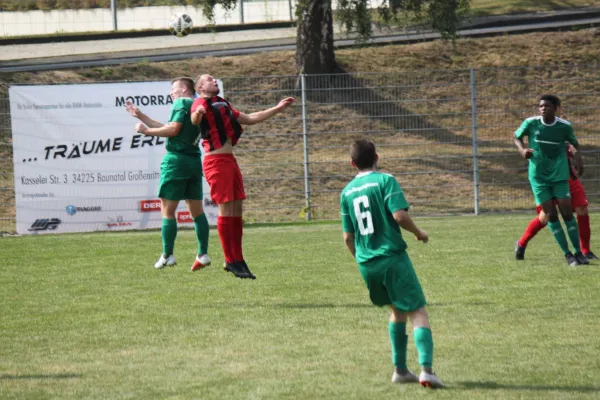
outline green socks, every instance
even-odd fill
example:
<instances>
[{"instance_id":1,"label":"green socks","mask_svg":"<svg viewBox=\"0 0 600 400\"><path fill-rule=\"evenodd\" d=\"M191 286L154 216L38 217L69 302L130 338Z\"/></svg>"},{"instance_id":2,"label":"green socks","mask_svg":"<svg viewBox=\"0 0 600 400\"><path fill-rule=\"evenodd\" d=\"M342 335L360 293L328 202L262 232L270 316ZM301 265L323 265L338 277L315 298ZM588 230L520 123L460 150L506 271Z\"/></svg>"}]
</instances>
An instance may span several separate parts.
<instances>
[{"instance_id":1,"label":"green socks","mask_svg":"<svg viewBox=\"0 0 600 400\"><path fill-rule=\"evenodd\" d=\"M555 222L549 222L548 225L556 241L559 245L564 254L566 254L570 252L568 243L564 232L561 225L560 220ZM576 221L572 220L572 223L575 223L576 228L577 226ZM578 238L578 234L576 231L575 234ZM580 247L578 243L576 248ZM567 225L568 227L568 222Z\"/></svg>"},{"instance_id":2,"label":"green socks","mask_svg":"<svg viewBox=\"0 0 600 400\"><path fill-rule=\"evenodd\" d=\"M389 334L391 343L392 353L392 361L394 366L399 369L407 369L406 362L407 345L408 337L406 334L406 322L392 322L390 321L388 325Z\"/></svg>"},{"instance_id":3,"label":"green socks","mask_svg":"<svg viewBox=\"0 0 600 400\"><path fill-rule=\"evenodd\" d=\"M567 229L567 233L571 242L572 243L575 250L575 253L581 252L579 234L577 220L574 218L569 221L565 221L565 224Z\"/></svg>"},{"instance_id":4,"label":"green socks","mask_svg":"<svg viewBox=\"0 0 600 400\"><path fill-rule=\"evenodd\" d=\"M171 219L163 218L162 223L161 233L163 246L163 253L166 257L173 254L175 241L177 234L177 223L175 219Z\"/></svg>"},{"instance_id":5,"label":"green socks","mask_svg":"<svg viewBox=\"0 0 600 400\"><path fill-rule=\"evenodd\" d=\"M414 329L413 334L415 343L419 356L419 363L422 367L431 368L433 359L433 342L431 330L428 328L423 327L419 327Z\"/></svg>"},{"instance_id":6,"label":"green socks","mask_svg":"<svg viewBox=\"0 0 600 400\"><path fill-rule=\"evenodd\" d=\"M209 229L209 224L205 213L204 213L194 218L194 226L197 238L198 244L198 255L203 255L208 253Z\"/></svg>"}]
</instances>

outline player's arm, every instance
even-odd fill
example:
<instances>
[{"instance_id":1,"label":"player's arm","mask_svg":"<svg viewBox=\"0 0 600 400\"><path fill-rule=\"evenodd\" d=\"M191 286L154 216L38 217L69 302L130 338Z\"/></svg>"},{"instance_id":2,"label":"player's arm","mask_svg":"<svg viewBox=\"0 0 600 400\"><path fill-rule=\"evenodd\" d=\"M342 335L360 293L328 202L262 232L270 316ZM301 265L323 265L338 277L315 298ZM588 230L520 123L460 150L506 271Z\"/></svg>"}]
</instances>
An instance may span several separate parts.
<instances>
[{"instance_id":1,"label":"player's arm","mask_svg":"<svg viewBox=\"0 0 600 400\"><path fill-rule=\"evenodd\" d=\"M342 193L340 200L341 215L343 232L343 239L346 246L354 258L356 252L355 243L355 239L354 228L352 220L348 208L348 204L344 200L344 194Z\"/></svg>"},{"instance_id":2,"label":"player's arm","mask_svg":"<svg viewBox=\"0 0 600 400\"><path fill-rule=\"evenodd\" d=\"M527 119L521 125L515 132L514 141L516 147L523 158L528 159L533 156L533 150L529 148L526 148L523 141L523 137L526 136L528 130L529 122Z\"/></svg>"},{"instance_id":3,"label":"player's arm","mask_svg":"<svg viewBox=\"0 0 600 400\"><path fill-rule=\"evenodd\" d=\"M136 125L136 131L143 134L147 136L172 137L177 136L181 130L183 126L183 124L179 122L171 122L166 125L162 125L161 127L149 127L145 125L140 123Z\"/></svg>"},{"instance_id":4,"label":"player's arm","mask_svg":"<svg viewBox=\"0 0 600 400\"><path fill-rule=\"evenodd\" d=\"M344 242L346 246L354 258L356 253L355 244L355 237L354 233L346 232L345 231L343 235L344 241Z\"/></svg>"},{"instance_id":5,"label":"player's arm","mask_svg":"<svg viewBox=\"0 0 600 400\"><path fill-rule=\"evenodd\" d=\"M428 234L424 231L418 228L406 210L401 209L393 213L394 220L396 221L401 228L410 232L415 236L417 240L422 241L427 244L428 240Z\"/></svg>"},{"instance_id":6,"label":"player's arm","mask_svg":"<svg viewBox=\"0 0 600 400\"><path fill-rule=\"evenodd\" d=\"M409 205L405 197L402 189L396 179L391 175L384 186L384 199L387 209L393 216L397 224L402 228L412 233L417 239L427 243L428 239L427 233L416 226L407 212Z\"/></svg>"},{"instance_id":7,"label":"player's arm","mask_svg":"<svg viewBox=\"0 0 600 400\"><path fill-rule=\"evenodd\" d=\"M206 110L204 107L200 102L201 99L196 99L193 103L191 109L191 120L193 125L200 125L202 118L206 112Z\"/></svg>"},{"instance_id":8,"label":"player's arm","mask_svg":"<svg viewBox=\"0 0 600 400\"><path fill-rule=\"evenodd\" d=\"M154 120L145 114L137 107L130 101L125 102L125 108L131 115L140 120L144 124L149 127L154 128L158 128L164 125L160 122Z\"/></svg>"},{"instance_id":9,"label":"player's arm","mask_svg":"<svg viewBox=\"0 0 600 400\"><path fill-rule=\"evenodd\" d=\"M583 160L581 154L581 152L573 145L569 143L568 148L568 152L570 153L571 157L571 162L577 173L577 176L580 177L583 175L584 169Z\"/></svg>"},{"instance_id":10,"label":"player's arm","mask_svg":"<svg viewBox=\"0 0 600 400\"><path fill-rule=\"evenodd\" d=\"M293 97L289 97L280 101L278 105L274 107L261 111L249 114L247 114L240 112L237 117L237 121L241 124L246 125L253 125L259 123L272 117L277 114L281 113L286 109L293 103L294 99Z\"/></svg>"}]
</instances>

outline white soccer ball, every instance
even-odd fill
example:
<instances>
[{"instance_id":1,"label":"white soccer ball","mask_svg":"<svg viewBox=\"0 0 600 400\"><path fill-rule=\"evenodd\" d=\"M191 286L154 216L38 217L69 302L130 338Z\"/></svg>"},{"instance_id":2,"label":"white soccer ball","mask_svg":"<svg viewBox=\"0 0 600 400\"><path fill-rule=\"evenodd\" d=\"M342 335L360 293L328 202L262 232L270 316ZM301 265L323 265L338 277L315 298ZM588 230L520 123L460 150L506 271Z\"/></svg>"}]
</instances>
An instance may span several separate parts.
<instances>
[{"instance_id":1,"label":"white soccer ball","mask_svg":"<svg viewBox=\"0 0 600 400\"><path fill-rule=\"evenodd\" d=\"M174 35L178 37L184 37L192 33L193 27L193 20L188 14L180 13L174 15L171 19L168 24L168 28L170 32Z\"/></svg>"}]
</instances>

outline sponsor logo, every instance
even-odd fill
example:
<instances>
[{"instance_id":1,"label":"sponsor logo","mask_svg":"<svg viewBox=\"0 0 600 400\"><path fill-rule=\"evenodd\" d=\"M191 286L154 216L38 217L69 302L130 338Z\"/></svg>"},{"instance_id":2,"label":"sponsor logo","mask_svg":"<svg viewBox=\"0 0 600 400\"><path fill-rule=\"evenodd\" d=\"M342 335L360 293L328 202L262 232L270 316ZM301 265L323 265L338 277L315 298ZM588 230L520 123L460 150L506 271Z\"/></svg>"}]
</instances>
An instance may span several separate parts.
<instances>
[{"instance_id":1,"label":"sponsor logo","mask_svg":"<svg viewBox=\"0 0 600 400\"><path fill-rule=\"evenodd\" d=\"M140 211L143 212L153 212L160 211L161 207L161 203L159 199L154 199L156 200L144 200L140 201Z\"/></svg>"},{"instance_id":2,"label":"sponsor logo","mask_svg":"<svg viewBox=\"0 0 600 400\"><path fill-rule=\"evenodd\" d=\"M66 213L71 216L76 214L78 212L98 212L102 210L102 207L98 206L88 206L80 207L72 205L68 205L65 209Z\"/></svg>"},{"instance_id":3,"label":"sponsor logo","mask_svg":"<svg viewBox=\"0 0 600 400\"><path fill-rule=\"evenodd\" d=\"M36 220L31 226L31 227L27 230L32 232L35 231L56 230L58 226L61 222L61 220L57 218L44 218L42 219L36 219Z\"/></svg>"},{"instance_id":4,"label":"sponsor logo","mask_svg":"<svg viewBox=\"0 0 600 400\"><path fill-rule=\"evenodd\" d=\"M534 135L538 136L539 134L540 136L540 132L536 130L534 133Z\"/></svg>"},{"instance_id":5,"label":"sponsor logo","mask_svg":"<svg viewBox=\"0 0 600 400\"><path fill-rule=\"evenodd\" d=\"M124 221L123 216L118 216L115 218L108 217L109 221L106 226L110 228L115 227L119 227L132 226L132 222Z\"/></svg>"},{"instance_id":6,"label":"sponsor logo","mask_svg":"<svg viewBox=\"0 0 600 400\"><path fill-rule=\"evenodd\" d=\"M179 223L193 223L193 219L189 211L180 211L182 212L177 212L176 216L178 224Z\"/></svg>"}]
</instances>

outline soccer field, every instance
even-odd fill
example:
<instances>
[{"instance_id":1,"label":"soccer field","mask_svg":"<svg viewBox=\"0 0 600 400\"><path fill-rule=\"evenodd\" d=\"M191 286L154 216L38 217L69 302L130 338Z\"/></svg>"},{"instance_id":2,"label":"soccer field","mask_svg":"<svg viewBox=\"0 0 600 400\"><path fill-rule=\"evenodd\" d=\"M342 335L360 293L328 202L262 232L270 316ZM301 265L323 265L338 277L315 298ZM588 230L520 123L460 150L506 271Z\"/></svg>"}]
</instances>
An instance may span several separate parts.
<instances>
[{"instance_id":1,"label":"soccer field","mask_svg":"<svg viewBox=\"0 0 600 400\"><path fill-rule=\"evenodd\" d=\"M252 227L245 230L244 245L246 258L258 280L239 280L222 270L223 260L216 231L211 231L210 253L215 261L209 269L193 273L189 271L196 249L194 231L180 231L175 249L179 265L159 271L152 267L161 250L159 232L145 232L2 238L0 244L5 260L0 272L2 314L0 326L0 399L370 399L429 398L468 399L509 398L534 399L599 398L598 373L600 369L600 263L570 269L547 228L531 242L524 261L514 261L513 246L532 215L415 219L431 236L430 244L424 245L408 237L409 251L427 296L435 344L434 369L449 388L435 393L415 385L401 386L390 383L392 370L387 324L388 310L372 307L356 265L343 244L340 224ZM418 371L416 350L409 332L408 367ZM600 232L600 213L591 217L593 233ZM592 236L592 247L600 253L600 240Z\"/></svg>"}]
</instances>

